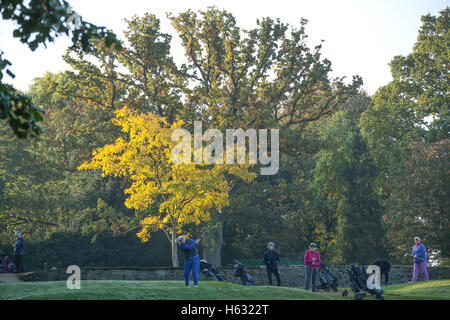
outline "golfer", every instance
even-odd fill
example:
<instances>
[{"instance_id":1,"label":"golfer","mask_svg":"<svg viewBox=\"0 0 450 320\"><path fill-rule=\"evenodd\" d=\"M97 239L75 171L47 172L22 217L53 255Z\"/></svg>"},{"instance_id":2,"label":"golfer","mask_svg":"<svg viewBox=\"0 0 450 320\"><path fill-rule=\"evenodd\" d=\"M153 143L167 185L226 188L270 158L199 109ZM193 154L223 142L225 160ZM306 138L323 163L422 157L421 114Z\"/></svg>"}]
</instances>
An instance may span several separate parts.
<instances>
[{"instance_id":1,"label":"golfer","mask_svg":"<svg viewBox=\"0 0 450 320\"><path fill-rule=\"evenodd\" d=\"M429 277L427 271L427 258L425 245L422 243L420 237L416 236L414 239L415 244L412 250L412 253L414 264L412 282L417 282L419 273L419 269L422 274L424 281L428 281Z\"/></svg>"},{"instance_id":2,"label":"golfer","mask_svg":"<svg viewBox=\"0 0 450 320\"><path fill-rule=\"evenodd\" d=\"M195 241L191 239L187 239L183 236L178 236L177 241L180 245L181 249L185 255L184 270L185 283L186 287L189 287L190 279L190 275L191 269L193 274L194 282L194 287L198 286L199 273L200 269L200 261L199 257L198 246L200 239L198 239Z\"/></svg>"},{"instance_id":3,"label":"golfer","mask_svg":"<svg viewBox=\"0 0 450 320\"><path fill-rule=\"evenodd\" d=\"M316 292L316 282L318 273L318 269L321 263L320 254L317 250L317 246L314 242L309 245L309 250L306 251L304 259L305 265L306 274L305 285L305 290L312 288L312 292Z\"/></svg>"},{"instance_id":4,"label":"golfer","mask_svg":"<svg viewBox=\"0 0 450 320\"><path fill-rule=\"evenodd\" d=\"M264 254L264 259L263 261L266 266L267 273L268 277L269 285L272 285L272 273L276 275L275 276L277 280L277 285L280 286L281 284L280 276L278 268L279 262L280 260L278 252L274 250L274 246L275 246L273 242L269 242L267 245L267 249L268 249Z\"/></svg>"},{"instance_id":5,"label":"golfer","mask_svg":"<svg viewBox=\"0 0 450 320\"><path fill-rule=\"evenodd\" d=\"M16 267L17 271L17 272L22 273L24 272L23 263L22 265L22 260L24 245L24 239L22 236L21 232L17 231L16 231L14 235L16 238L15 242L13 243L14 253L14 263Z\"/></svg>"}]
</instances>

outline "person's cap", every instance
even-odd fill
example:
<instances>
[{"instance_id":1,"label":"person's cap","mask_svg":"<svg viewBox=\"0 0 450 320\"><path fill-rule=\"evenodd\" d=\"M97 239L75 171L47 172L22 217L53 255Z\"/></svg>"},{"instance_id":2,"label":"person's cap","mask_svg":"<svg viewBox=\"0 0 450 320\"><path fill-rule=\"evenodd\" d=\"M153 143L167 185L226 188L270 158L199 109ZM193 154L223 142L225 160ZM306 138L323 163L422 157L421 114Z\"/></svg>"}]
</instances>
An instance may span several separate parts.
<instances>
[{"instance_id":1,"label":"person's cap","mask_svg":"<svg viewBox=\"0 0 450 320\"><path fill-rule=\"evenodd\" d=\"M176 242L180 242L182 238L183 240L184 238L184 236L180 236L176 238Z\"/></svg>"},{"instance_id":2,"label":"person's cap","mask_svg":"<svg viewBox=\"0 0 450 320\"><path fill-rule=\"evenodd\" d=\"M267 247L268 247L270 246L275 247L274 243L272 242L268 242Z\"/></svg>"},{"instance_id":3,"label":"person's cap","mask_svg":"<svg viewBox=\"0 0 450 320\"><path fill-rule=\"evenodd\" d=\"M420 237L416 236L415 235L414 240L419 240L420 241L421 240Z\"/></svg>"},{"instance_id":4,"label":"person's cap","mask_svg":"<svg viewBox=\"0 0 450 320\"><path fill-rule=\"evenodd\" d=\"M14 235L17 236L21 236L21 232L17 231L16 231Z\"/></svg>"},{"instance_id":5,"label":"person's cap","mask_svg":"<svg viewBox=\"0 0 450 320\"><path fill-rule=\"evenodd\" d=\"M310 242L310 247L317 247L317 244L313 242L311 244Z\"/></svg>"}]
</instances>

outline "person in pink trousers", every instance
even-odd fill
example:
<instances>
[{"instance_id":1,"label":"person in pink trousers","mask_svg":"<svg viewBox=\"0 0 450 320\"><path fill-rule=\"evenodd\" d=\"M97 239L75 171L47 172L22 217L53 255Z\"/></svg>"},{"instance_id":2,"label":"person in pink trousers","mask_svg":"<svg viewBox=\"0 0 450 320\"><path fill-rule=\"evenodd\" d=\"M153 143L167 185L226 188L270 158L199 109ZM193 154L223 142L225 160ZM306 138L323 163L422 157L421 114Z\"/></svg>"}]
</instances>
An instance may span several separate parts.
<instances>
[{"instance_id":1,"label":"person in pink trousers","mask_svg":"<svg viewBox=\"0 0 450 320\"><path fill-rule=\"evenodd\" d=\"M415 244L412 250L412 253L414 264L412 281L413 283L417 282L418 278L419 272L420 271L423 277L424 281L428 281L429 280L429 276L427 272L427 258L425 245L422 243L420 238L416 236L414 239Z\"/></svg>"}]
</instances>

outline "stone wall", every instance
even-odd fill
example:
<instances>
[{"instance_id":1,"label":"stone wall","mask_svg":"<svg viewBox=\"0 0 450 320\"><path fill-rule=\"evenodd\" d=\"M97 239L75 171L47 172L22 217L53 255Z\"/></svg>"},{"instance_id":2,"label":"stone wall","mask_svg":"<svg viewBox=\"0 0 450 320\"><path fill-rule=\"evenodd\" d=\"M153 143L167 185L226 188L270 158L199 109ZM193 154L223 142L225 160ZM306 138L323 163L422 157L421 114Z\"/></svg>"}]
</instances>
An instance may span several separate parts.
<instances>
[{"instance_id":1,"label":"stone wall","mask_svg":"<svg viewBox=\"0 0 450 320\"><path fill-rule=\"evenodd\" d=\"M81 269L81 280L184 280L183 268L162 267L160 268L87 268ZM282 285L290 287L303 287L305 278L305 270L304 266L281 266L280 269ZM67 280L69 275L63 270L55 270L51 271L38 271L22 274L18 274L19 279L25 281L56 281ZM392 266L390 273L390 284L404 283L411 281L412 273L412 266ZM247 267L250 273L254 279L257 285L268 285L266 271L265 267ZM450 267L428 267L428 271L431 280L446 279L450 279ZM347 266L330 266L330 271L339 278L339 287L349 287L346 271ZM233 277L233 269L230 267L222 267L218 269L225 275L228 282L236 282L236 278ZM204 275L200 273L200 280L207 280ZM273 277L275 284L277 280ZM420 275L419 280L422 280Z\"/></svg>"}]
</instances>

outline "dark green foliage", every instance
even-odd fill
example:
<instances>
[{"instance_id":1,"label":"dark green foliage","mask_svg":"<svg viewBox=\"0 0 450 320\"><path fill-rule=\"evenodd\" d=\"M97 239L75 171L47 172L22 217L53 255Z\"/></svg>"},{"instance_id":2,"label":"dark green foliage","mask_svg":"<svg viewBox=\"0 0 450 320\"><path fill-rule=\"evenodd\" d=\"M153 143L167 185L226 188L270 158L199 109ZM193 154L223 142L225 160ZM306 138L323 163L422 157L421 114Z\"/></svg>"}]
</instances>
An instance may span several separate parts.
<instances>
[{"instance_id":1,"label":"dark green foliage","mask_svg":"<svg viewBox=\"0 0 450 320\"><path fill-rule=\"evenodd\" d=\"M429 14L422 17L422 25L411 53L406 56L395 56L390 64L393 81L378 89L366 111L362 113L360 124L363 135L368 140L368 150L377 167L377 176L373 179L384 214L383 218L391 259L397 262L404 262L403 253L410 251L413 237L419 233L427 246L429 255L437 261L448 257L448 248L449 230L448 225L449 215L448 206L445 200L448 196L446 191L448 182L444 182L448 177L448 154L450 90L449 72L450 28L450 8L446 7L437 17Z\"/></svg>"},{"instance_id":2,"label":"dark green foliage","mask_svg":"<svg viewBox=\"0 0 450 320\"><path fill-rule=\"evenodd\" d=\"M48 239L33 241L27 239L23 262L27 271L36 270L42 270L46 261L50 269L53 265L59 269L63 269L70 265L74 264L82 267L146 267L167 266L171 264L170 257L167 253L170 247L163 233L156 233L151 241L146 243L142 243L133 232L117 236L109 234L101 234L93 244L91 238L74 232L58 232L51 235ZM12 257L11 245L2 241L0 248Z\"/></svg>"}]
</instances>

